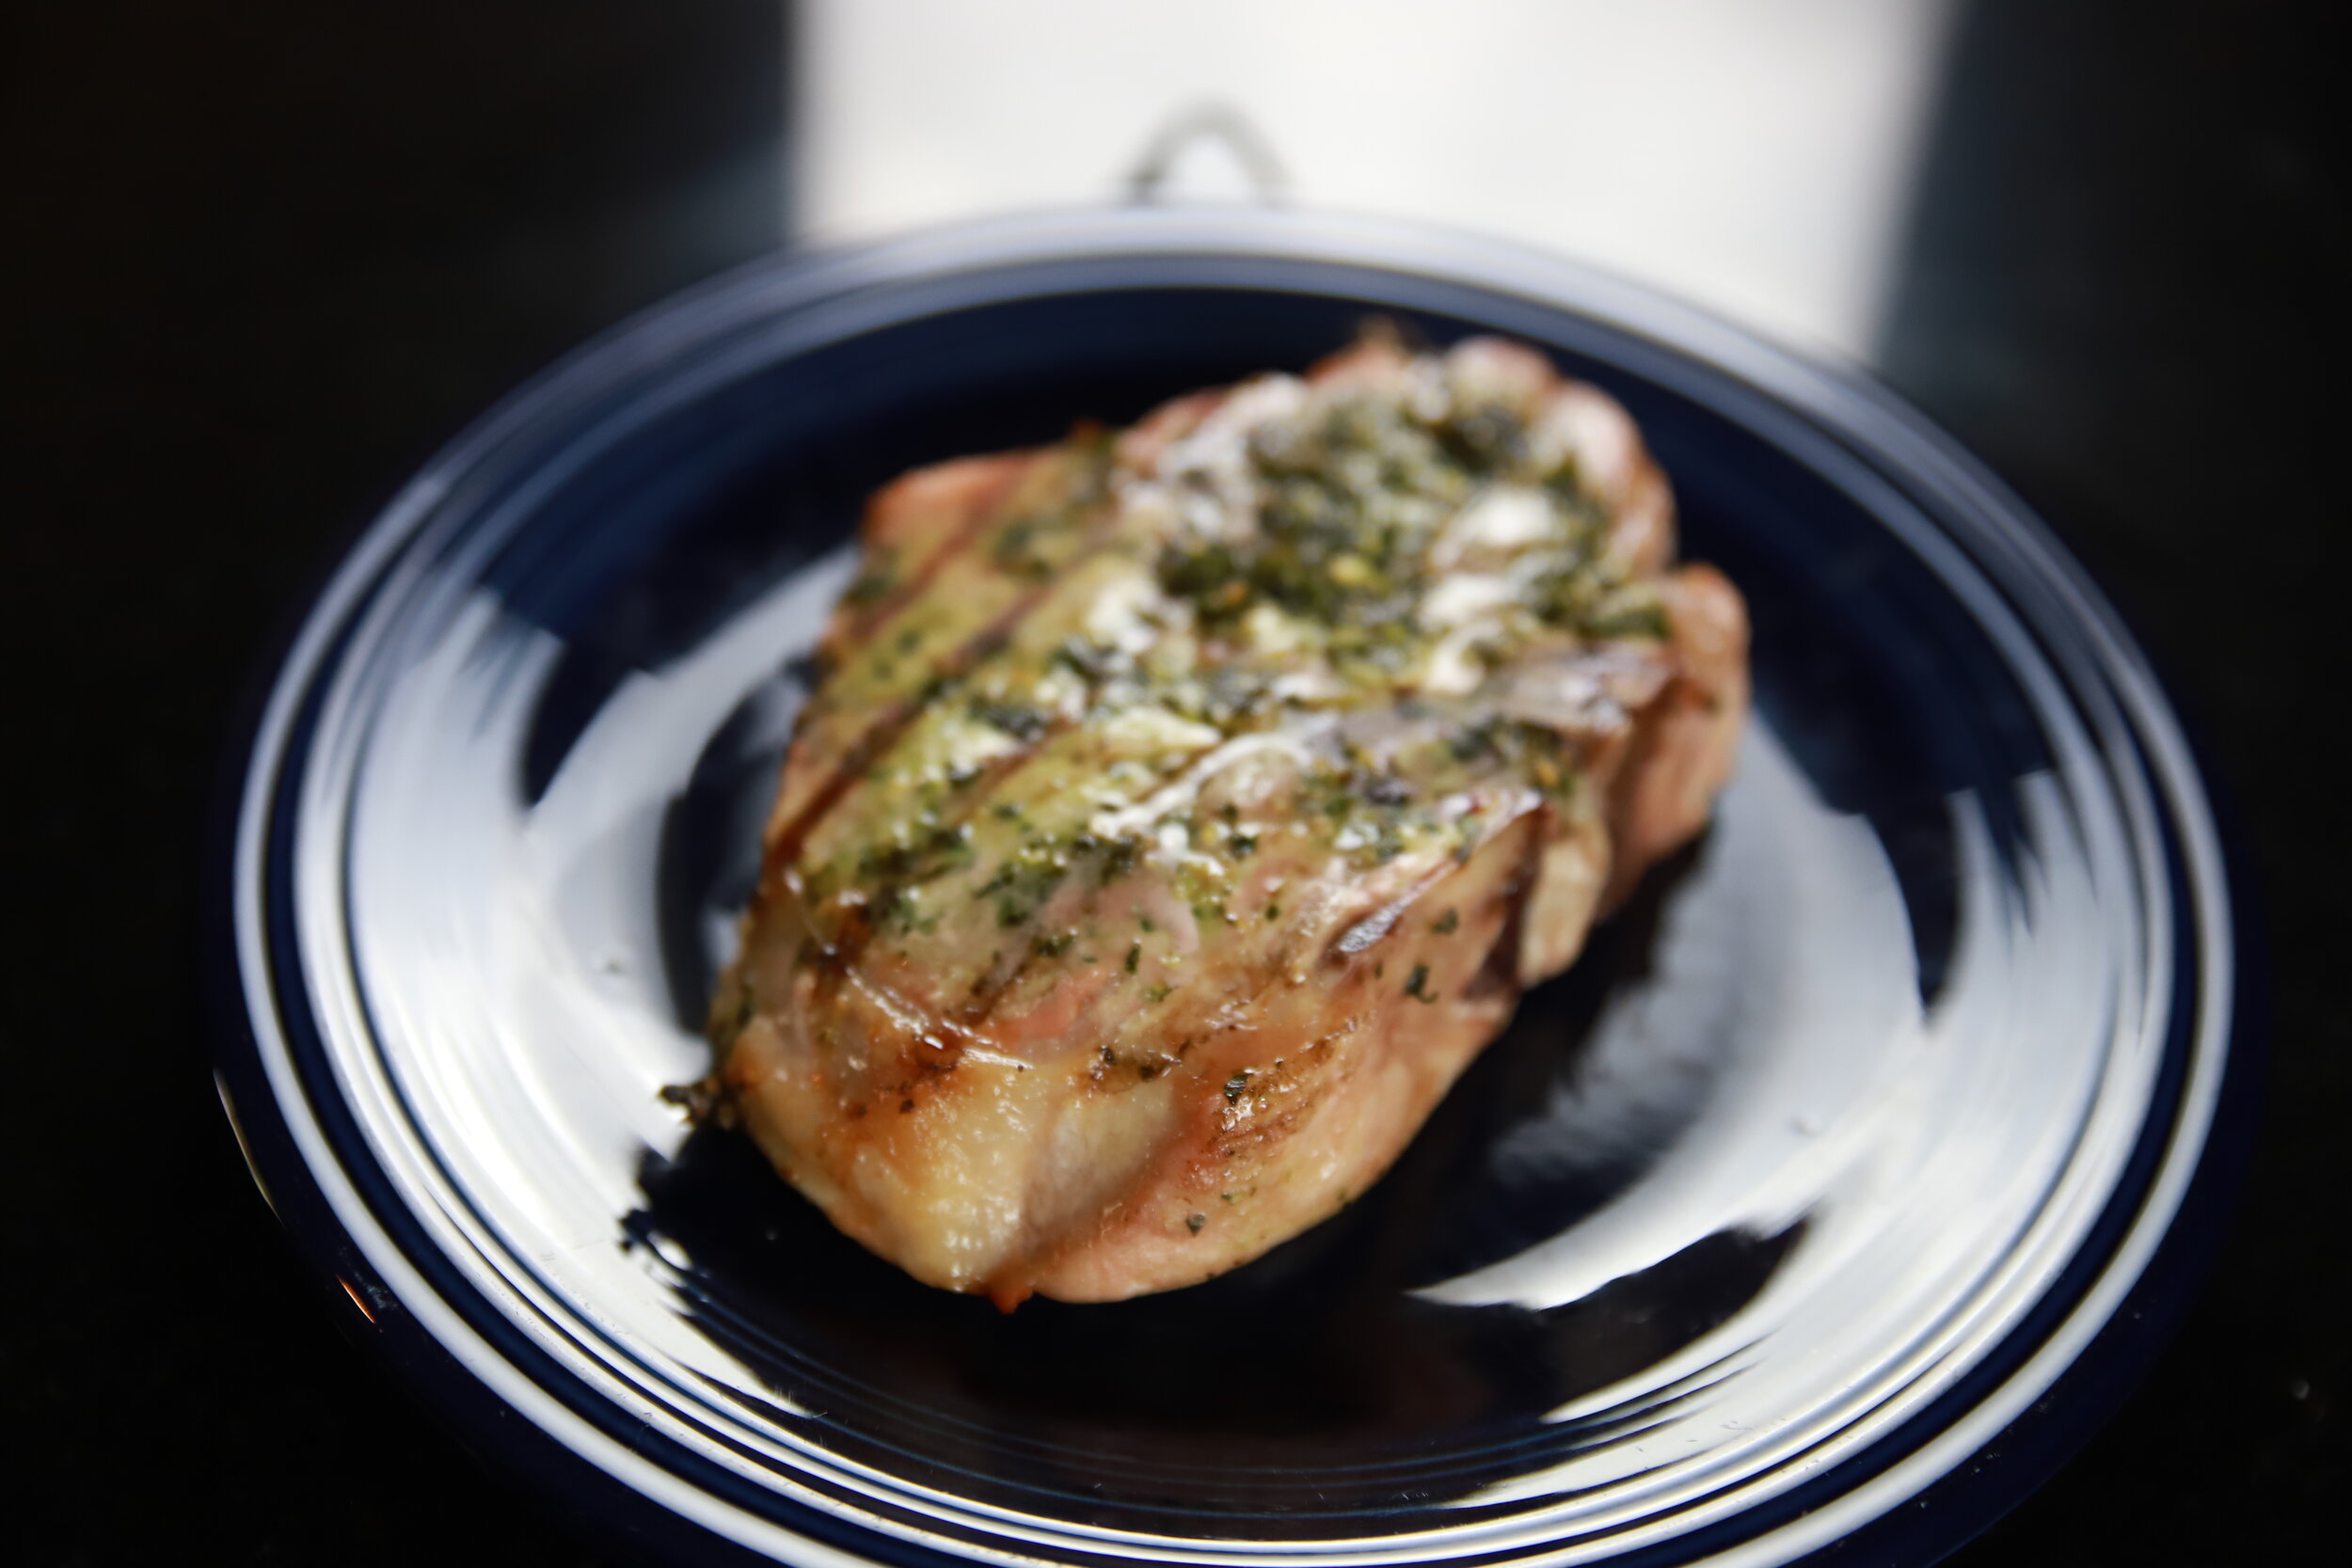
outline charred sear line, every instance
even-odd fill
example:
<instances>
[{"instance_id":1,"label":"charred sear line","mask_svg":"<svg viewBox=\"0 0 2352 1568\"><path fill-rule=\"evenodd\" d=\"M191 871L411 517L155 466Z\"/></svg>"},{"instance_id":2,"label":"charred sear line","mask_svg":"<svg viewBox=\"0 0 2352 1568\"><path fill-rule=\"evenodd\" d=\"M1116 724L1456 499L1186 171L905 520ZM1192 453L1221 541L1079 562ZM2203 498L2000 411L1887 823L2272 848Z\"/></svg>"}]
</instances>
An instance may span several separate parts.
<instances>
[{"instance_id":1,"label":"charred sear line","mask_svg":"<svg viewBox=\"0 0 2352 1568\"><path fill-rule=\"evenodd\" d=\"M771 864L794 864L812 832L890 750L927 708L961 686L976 670L1008 645L1012 628L1033 609L1039 594L1028 595L941 661L923 688L912 698L896 704L853 743L798 816L777 835L771 852Z\"/></svg>"},{"instance_id":2,"label":"charred sear line","mask_svg":"<svg viewBox=\"0 0 2352 1568\"><path fill-rule=\"evenodd\" d=\"M940 818L936 804L928 804L914 825L918 834L911 839L866 846L860 850L854 868L858 885L868 889L862 908L854 908L827 951L838 961L853 960L874 938L928 934L936 928L944 911L925 904L918 891L946 875L969 867L975 857L974 826L990 791L1010 779L1035 756L1035 750L1007 755L990 767L979 781L981 788L963 791L961 798L969 802L959 816Z\"/></svg>"},{"instance_id":3,"label":"charred sear line","mask_svg":"<svg viewBox=\"0 0 2352 1568\"><path fill-rule=\"evenodd\" d=\"M1090 871L1096 887L1108 885L1134 870L1144 849L1139 840L1125 836L1107 838L1083 832L1065 837L1040 836L1025 841L999 863L995 871L974 892L975 898L994 899L998 927L1009 929L1025 926L1072 875Z\"/></svg>"},{"instance_id":4,"label":"charred sear line","mask_svg":"<svg viewBox=\"0 0 2352 1568\"><path fill-rule=\"evenodd\" d=\"M1050 593L1050 583L1029 587L1013 606L961 646L938 657L929 679L912 698L898 704L860 736L799 816L777 836L772 855L778 863L792 863L813 831L858 781L882 758L923 711L958 689L987 662L1009 646L1012 632ZM955 539L932 554L914 581L864 621L855 636L871 636L885 626L898 610L925 592L947 562L975 549L1005 499L1028 472L1029 464L1017 467L976 507ZM1090 463L1086 503L1069 509L1073 520L1087 523L1063 569L1073 568L1101 548L1108 512L1101 461Z\"/></svg>"},{"instance_id":5,"label":"charred sear line","mask_svg":"<svg viewBox=\"0 0 2352 1568\"><path fill-rule=\"evenodd\" d=\"M1045 838L1026 843L1000 863L996 871L975 891L975 898L994 900L996 927L1009 934L1029 925L1045 903L1073 876L1089 877L1097 890L1130 873L1140 859L1142 845L1131 838L1104 838L1084 832L1063 840ZM1076 945L1080 932L1074 928L1034 932L1007 974L974 984L974 1000L963 1009L963 1021L976 1026L988 1021L999 1001L1027 975L1038 959L1060 959ZM1120 976L1136 974L1141 957L1141 942L1136 942L1117 968Z\"/></svg>"}]
</instances>

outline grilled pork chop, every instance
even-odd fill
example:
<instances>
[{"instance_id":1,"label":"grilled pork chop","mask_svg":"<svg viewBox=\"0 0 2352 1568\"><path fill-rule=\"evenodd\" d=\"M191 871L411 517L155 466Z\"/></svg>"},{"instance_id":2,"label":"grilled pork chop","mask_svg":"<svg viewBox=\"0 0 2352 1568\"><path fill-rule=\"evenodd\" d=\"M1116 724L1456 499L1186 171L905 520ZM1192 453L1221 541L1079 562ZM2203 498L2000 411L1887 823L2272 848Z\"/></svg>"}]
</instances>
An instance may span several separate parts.
<instances>
[{"instance_id":1,"label":"grilled pork chop","mask_svg":"<svg viewBox=\"0 0 2352 1568\"><path fill-rule=\"evenodd\" d=\"M1333 1214L1382 1173L1528 987L1572 962L1594 918L1700 827L1728 769L1747 700L1745 608L1732 586L1707 566L1673 568L1672 496L1623 410L1526 349L1486 339L1421 357L1372 338L1298 378L1274 375L1172 401L1127 431L920 469L878 494L863 525L864 571L834 613L765 836L764 874L712 1012L723 1104L789 1180L848 1234L925 1282L996 1299L1112 1300L1202 1281Z\"/></svg>"}]
</instances>

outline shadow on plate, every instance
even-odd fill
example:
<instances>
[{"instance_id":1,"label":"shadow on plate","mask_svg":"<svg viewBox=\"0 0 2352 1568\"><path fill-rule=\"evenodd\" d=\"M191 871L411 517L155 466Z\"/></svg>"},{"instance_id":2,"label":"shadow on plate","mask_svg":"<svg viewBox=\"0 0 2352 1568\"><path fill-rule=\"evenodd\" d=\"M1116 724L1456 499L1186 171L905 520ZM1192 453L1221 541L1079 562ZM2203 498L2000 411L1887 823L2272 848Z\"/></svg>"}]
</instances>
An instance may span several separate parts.
<instances>
[{"instance_id":1,"label":"shadow on plate","mask_svg":"<svg viewBox=\"0 0 2352 1568\"><path fill-rule=\"evenodd\" d=\"M1609 994L1646 974L1664 898L1698 858L1695 847L1658 871L1567 974L1528 994L1512 1026L1479 1057L1387 1177L1344 1212L1240 1269L1202 1285L1123 1303L1073 1306L1038 1298L1012 1312L920 1285L840 1234L740 1134L704 1128L670 1160L646 1152L640 1169L646 1203L624 1221L630 1241L691 1259L675 1282L682 1316L743 1365L773 1397L720 1392L846 1458L986 1499L1112 1527L1144 1528L1167 1513L1229 1518L1238 1533L1315 1533L1314 1521L1468 1497L1482 1487L1636 1434L1719 1370L1565 1422L1546 1418L1562 1405L1637 1376L1721 1325L1758 1294L1802 1237L1803 1222L1772 1236L1718 1232L1578 1302L1549 1310L1444 1306L1413 1291L1554 1237L1639 1180L1697 1117L1717 1075L1686 1072L1641 1096L1642 1121L1606 1164L1497 1162L1497 1145L1561 1098L1586 1092L1584 1042Z\"/></svg>"}]
</instances>

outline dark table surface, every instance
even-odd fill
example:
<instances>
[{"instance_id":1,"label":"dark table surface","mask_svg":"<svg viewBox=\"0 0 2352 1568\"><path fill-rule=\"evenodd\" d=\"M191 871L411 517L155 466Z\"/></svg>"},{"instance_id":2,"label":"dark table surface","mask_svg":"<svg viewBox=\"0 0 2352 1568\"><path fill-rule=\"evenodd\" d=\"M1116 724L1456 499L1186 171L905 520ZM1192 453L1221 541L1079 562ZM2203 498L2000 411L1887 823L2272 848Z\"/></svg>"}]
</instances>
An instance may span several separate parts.
<instances>
[{"instance_id":1,"label":"dark table surface","mask_svg":"<svg viewBox=\"0 0 2352 1568\"><path fill-rule=\"evenodd\" d=\"M348 1341L252 1186L213 1094L195 954L200 842L242 694L342 543L430 451L510 387L593 330L766 246L782 229L786 8L762 0L658 8L615 0L356 8L253 0L235 8L117 4L17 8L0 25L0 158L9 199L0 259L0 629L10 673L1 854L18 925L0 1014L16 1079L6 1140L8 1254L0 1266L0 1377L18 1444L5 1539L40 1563L224 1560L597 1562L606 1555L459 1448ZM2235 1218L2201 1295L2138 1392L2058 1478L1952 1560L1976 1564L2298 1560L2329 1537L2345 1467L2347 1113L2344 784L2325 742L2344 709L2344 455L2352 416L2352 153L2335 88L2346 58L2338 6L2185 0L2104 5L1963 3L1905 247L1883 374L2015 483L2104 579L2165 670L2237 816L2269 935L2275 1021L2261 1136Z\"/></svg>"}]
</instances>

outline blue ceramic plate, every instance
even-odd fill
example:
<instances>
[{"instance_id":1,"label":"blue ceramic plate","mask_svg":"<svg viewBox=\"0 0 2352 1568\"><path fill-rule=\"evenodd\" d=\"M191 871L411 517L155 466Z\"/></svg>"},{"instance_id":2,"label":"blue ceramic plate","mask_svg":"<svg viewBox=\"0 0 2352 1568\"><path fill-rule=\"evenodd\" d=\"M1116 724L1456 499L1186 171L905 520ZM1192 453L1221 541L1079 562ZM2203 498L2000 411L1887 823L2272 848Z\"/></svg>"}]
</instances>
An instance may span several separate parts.
<instances>
[{"instance_id":1,"label":"blue ceramic plate","mask_svg":"<svg viewBox=\"0 0 2352 1568\"><path fill-rule=\"evenodd\" d=\"M1784 1562L1863 1530L1882 1555L1930 1557L2019 1494L2072 1439L2037 1431L2066 1396L2094 1417L2130 1354L2082 1360L2144 1312L2231 1081L2236 959L2228 879L2199 780L2164 698L2107 606L2012 497L1887 396L1614 281L1498 245L1301 214L1136 213L1009 221L752 269L666 306L579 354L494 412L412 483L350 555L289 653L253 741L229 875L241 1026L223 1055L223 1089L272 1201L397 1359L486 1447L660 1554L830 1561ZM1171 392L1312 360L1377 311L1441 341L1479 329L1530 340L1630 407L1679 493L1687 554L1725 567L1753 605L1757 717L1714 827L1600 933L1574 973L1535 991L1384 1181L1344 1215L1213 1284L1122 1305L992 1307L919 1287L838 1236L733 1135L691 1132L659 1091L705 1069L698 1021L731 939L814 632L850 569L844 545L864 496L909 466L1132 417ZM1997 1485L1969 1477L2014 1449Z\"/></svg>"}]
</instances>

